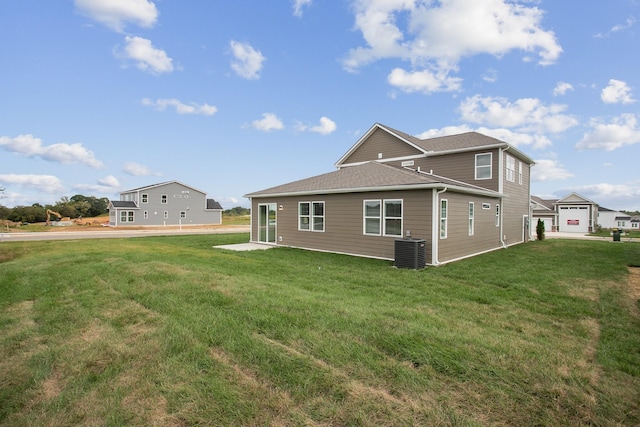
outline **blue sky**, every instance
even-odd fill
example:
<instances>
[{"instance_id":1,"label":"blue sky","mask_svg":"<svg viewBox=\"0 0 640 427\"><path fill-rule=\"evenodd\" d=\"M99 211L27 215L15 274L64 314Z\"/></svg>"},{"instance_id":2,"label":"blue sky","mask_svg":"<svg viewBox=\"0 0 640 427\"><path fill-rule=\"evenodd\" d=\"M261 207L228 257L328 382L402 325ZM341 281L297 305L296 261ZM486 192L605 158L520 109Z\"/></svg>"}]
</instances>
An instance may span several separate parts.
<instances>
[{"instance_id":1,"label":"blue sky","mask_svg":"<svg viewBox=\"0 0 640 427\"><path fill-rule=\"evenodd\" d=\"M376 121L416 136L427 137L475 130L511 143L536 161L532 174L532 195L557 199L574 191L610 209L640 210L640 103L639 0L440 0L244 0L226 1L194 0L35 0L1 2L0 13L0 176L5 206L53 203L76 194L117 199L120 191L175 179L205 192L226 208L249 205L243 194L334 170L334 164Z\"/></svg>"}]
</instances>

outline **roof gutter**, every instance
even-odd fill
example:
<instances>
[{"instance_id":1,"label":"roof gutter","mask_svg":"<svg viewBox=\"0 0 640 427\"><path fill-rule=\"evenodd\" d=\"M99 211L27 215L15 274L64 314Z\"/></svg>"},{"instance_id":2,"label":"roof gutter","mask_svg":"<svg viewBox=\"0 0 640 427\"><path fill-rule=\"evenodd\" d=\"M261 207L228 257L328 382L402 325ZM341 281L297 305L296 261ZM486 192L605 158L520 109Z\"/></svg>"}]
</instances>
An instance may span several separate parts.
<instances>
[{"instance_id":1,"label":"roof gutter","mask_svg":"<svg viewBox=\"0 0 640 427\"><path fill-rule=\"evenodd\" d=\"M242 196L251 199L278 197L300 196L311 195L340 194L355 193L361 193L383 191L416 190L423 190L443 188L444 185L446 189L464 193L481 195L491 197L503 197L505 196L492 190L472 189L454 185L448 185L440 183L431 183L427 184L419 184L397 185L386 186L364 187L354 187L334 189L323 189L286 192L277 192L265 194L249 194Z\"/></svg>"}]
</instances>

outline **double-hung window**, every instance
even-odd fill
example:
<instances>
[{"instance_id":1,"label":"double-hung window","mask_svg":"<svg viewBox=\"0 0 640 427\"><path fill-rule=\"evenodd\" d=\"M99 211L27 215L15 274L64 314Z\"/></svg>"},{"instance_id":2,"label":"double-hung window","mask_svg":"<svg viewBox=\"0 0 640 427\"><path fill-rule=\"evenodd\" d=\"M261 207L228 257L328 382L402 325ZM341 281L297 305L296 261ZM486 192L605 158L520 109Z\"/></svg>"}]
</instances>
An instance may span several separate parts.
<instances>
[{"instance_id":1,"label":"double-hung window","mask_svg":"<svg viewBox=\"0 0 640 427\"><path fill-rule=\"evenodd\" d=\"M448 218L448 199L442 199L440 203L440 238L443 239L447 238Z\"/></svg>"},{"instance_id":2,"label":"double-hung window","mask_svg":"<svg viewBox=\"0 0 640 427\"><path fill-rule=\"evenodd\" d=\"M148 194L144 193L141 195L141 199L142 203L148 203Z\"/></svg>"},{"instance_id":3,"label":"double-hung window","mask_svg":"<svg viewBox=\"0 0 640 427\"><path fill-rule=\"evenodd\" d=\"M322 232L325 228L324 224L325 222L325 202L299 202L298 207L298 230L303 231L313 231Z\"/></svg>"},{"instance_id":4,"label":"double-hung window","mask_svg":"<svg viewBox=\"0 0 640 427\"><path fill-rule=\"evenodd\" d=\"M363 225L365 235L381 235L381 200L364 200L364 204L363 208L364 212L364 227Z\"/></svg>"},{"instance_id":5,"label":"double-hung window","mask_svg":"<svg viewBox=\"0 0 640 427\"><path fill-rule=\"evenodd\" d=\"M475 180L492 179L492 153L485 153L481 154L475 154Z\"/></svg>"},{"instance_id":6,"label":"double-hung window","mask_svg":"<svg viewBox=\"0 0 640 427\"><path fill-rule=\"evenodd\" d=\"M163 204L167 204L168 202L168 196L166 194L162 194L164 195L161 195L161 203Z\"/></svg>"},{"instance_id":7,"label":"double-hung window","mask_svg":"<svg viewBox=\"0 0 640 427\"><path fill-rule=\"evenodd\" d=\"M523 183L523 165L521 161L519 163L518 179L519 185L522 185Z\"/></svg>"},{"instance_id":8,"label":"double-hung window","mask_svg":"<svg viewBox=\"0 0 640 427\"><path fill-rule=\"evenodd\" d=\"M402 236L403 231L403 201L400 199L390 199L388 200L364 200L363 205L363 233L366 235Z\"/></svg>"},{"instance_id":9,"label":"double-hung window","mask_svg":"<svg viewBox=\"0 0 640 427\"><path fill-rule=\"evenodd\" d=\"M507 155L506 156L506 180L511 182L515 182L515 158L511 156Z\"/></svg>"},{"instance_id":10,"label":"double-hung window","mask_svg":"<svg viewBox=\"0 0 640 427\"><path fill-rule=\"evenodd\" d=\"M402 200L384 200L384 236L402 236L402 204L403 204Z\"/></svg>"},{"instance_id":11,"label":"double-hung window","mask_svg":"<svg viewBox=\"0 0 640 427\"><path fill-rule=\"evenodd\" d=\"M468 235L473 237L474 233L474 202L469 202L469 208L468 229Z\"/></svg>"}]
</instances>

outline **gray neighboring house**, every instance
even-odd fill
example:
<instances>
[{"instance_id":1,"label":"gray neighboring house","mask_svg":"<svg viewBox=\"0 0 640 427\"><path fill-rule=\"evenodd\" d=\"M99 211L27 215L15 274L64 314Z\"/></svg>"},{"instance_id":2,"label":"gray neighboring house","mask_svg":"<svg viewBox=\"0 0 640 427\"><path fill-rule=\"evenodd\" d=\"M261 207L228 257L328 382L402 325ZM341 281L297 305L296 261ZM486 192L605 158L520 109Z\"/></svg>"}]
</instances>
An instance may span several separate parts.
<instances>
[{"instance_id":1,"label":"gray neighboring house","mask_svg":"<svg viewBox=\"0 0 640 427\"><path fill-rule=\"evenodd\" d=\"M113 200L109 202L109 225L113 227L136 226L165 226L218 225L222 224L222 206L213 199L208 199L203 191L176 181L170 181L120 192L120 200Z\"/></svg>"},{"instance_id":2,"label":"gray neighboring house","mask_svg":"<svg viewBox=\"0 0 640 427\"><path fill-rule=\"evenodd\" d=\"M337 171L246 194L251 201L251 242L393 260L396 240L408 238L425 240L425 265L439 265L530 240L530 169L534 161L506 142L474 132L428 139L420 139L376 122L336 163Z\"/></svg>"}]
</instances>

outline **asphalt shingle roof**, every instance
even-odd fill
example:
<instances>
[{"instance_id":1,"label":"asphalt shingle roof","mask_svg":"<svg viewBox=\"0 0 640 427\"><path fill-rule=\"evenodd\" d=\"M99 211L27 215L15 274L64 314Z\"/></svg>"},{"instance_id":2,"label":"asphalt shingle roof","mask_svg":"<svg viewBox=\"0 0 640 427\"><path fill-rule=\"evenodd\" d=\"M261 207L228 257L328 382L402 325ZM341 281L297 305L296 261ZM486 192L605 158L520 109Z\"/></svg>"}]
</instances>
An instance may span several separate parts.
<instances>
[{"instance_id":1,"label":"asphalt shingle roof","mask_svg":"<svg viewBox=\"0 0 640 427\"><path fill-rule=\"evenodd\" d=\"M398 187L425 186L433 185L434 187L446 185L466 189L470 191L476 191L491 192L479 187L438 176L399 168L376 162L369 162L359 165L342 168L336 171L300 180L255 192L246 195L246 197L256 197L280 194L313 193L350 192L394 189Z\"/></svg>"}]
</instances>

